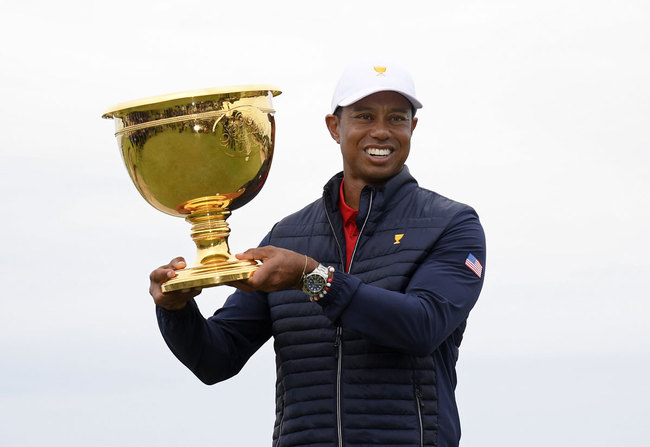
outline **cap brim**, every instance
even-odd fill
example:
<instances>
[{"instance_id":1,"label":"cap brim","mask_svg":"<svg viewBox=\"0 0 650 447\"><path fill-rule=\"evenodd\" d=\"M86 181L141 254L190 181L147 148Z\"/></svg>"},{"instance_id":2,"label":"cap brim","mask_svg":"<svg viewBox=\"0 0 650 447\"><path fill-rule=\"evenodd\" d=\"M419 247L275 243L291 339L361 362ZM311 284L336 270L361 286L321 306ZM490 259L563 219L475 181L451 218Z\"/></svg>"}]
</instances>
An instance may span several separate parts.
<instances>
[{"instance_id":1,"label":"cap brim","mask_svg":"<svg viewBox=\"0 0 650 447\"><path fill-rule=\"evenodd\" d=\"M386 88L369 88L361 91L355 92L355 94L347 97L339 101L337 105L333 107L332 114L336 109L338 107L345 107L351 105L364 98L378 92L387 91L393 91L398 93L405 97L412 104L415 109L419 109L423 107L421 102L420 102L415 98L407 93L396 89Z\"/></svg>"}]
</instances>

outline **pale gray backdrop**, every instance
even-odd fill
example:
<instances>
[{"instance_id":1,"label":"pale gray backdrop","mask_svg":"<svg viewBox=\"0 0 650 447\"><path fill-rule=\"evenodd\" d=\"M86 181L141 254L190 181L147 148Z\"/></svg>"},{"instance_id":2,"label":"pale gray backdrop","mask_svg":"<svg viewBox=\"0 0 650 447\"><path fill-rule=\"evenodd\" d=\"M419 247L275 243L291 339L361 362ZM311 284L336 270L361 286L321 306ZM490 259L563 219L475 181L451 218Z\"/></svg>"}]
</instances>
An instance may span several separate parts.
<instances>
[{"instance_id":1,"label":"pale gray backdrop","mask_svg":"<svg viewBox=\"0 0 650 447\"><path fill-rule=\"evenodd\" d=\"M182 90L247 83L273 83L285 92L275 100L277 127L276 153L267 185L254 201L231 217L231 246L237 251L256 245L273 223L317 197L324 182L341 167L337 147L326 132L324 118L337 77L346 63L365 56L386 56L411 68L423 105L408 164L421 185L476 207L486 230L489 249L484 292L470 319L459 363L458 399L462 417L464 446L645 446L650 442L648 377L650 373L647 287L650 87L650 5L644 1L364 1L294 2L272 1L24 1L5 4L0 14L0 117L1 135L0 190L4 192L0 236L0 446L270 445L273 416L274 365L271 343L264 346L235 379L207 388L172 357L159 335L148 290L148 272L177 255L195 256L187 223L155 211L136 192L121 161L113 135L113 123L99 118L107 107L123 101ZM198 301L206 316L212 314L230 292L226 287L205 291Z\"/></svg>"}]
</instances>

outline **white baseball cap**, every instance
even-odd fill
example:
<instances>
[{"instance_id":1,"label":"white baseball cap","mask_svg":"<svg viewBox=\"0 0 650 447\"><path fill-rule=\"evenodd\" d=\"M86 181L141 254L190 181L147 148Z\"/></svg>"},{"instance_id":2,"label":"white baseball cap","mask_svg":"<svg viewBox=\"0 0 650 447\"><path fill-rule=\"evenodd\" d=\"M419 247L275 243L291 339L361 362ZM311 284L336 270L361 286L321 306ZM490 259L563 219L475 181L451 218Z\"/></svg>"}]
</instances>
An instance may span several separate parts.
<instances>
[{"instance_id":1,"label":"white baseball cap","mask_svg":"<svg viewBox=\"0 0 650 447\"><path fill-rule=\"evenodd\" d=\"M332 113L339 107L348 106L372 94L383 91L394 91L401 94L409 100L415 109L419 109L423 106L416 98L414 82L410 74L398 64L386 61L363 61L348 66L344 71L335 89L331 103Z\"/></svg>"}]
</instances>

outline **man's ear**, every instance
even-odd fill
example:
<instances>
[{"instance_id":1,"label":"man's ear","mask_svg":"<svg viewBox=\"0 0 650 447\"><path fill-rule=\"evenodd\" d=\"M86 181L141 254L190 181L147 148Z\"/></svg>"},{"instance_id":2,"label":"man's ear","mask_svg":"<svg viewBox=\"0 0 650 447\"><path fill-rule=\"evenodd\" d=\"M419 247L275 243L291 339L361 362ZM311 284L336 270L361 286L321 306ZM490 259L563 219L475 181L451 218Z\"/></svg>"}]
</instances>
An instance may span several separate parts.
<instances>
[{"instance_id":1,"label":"man's ear","mask_svg":"<svg viewBox=\"0 0 650 447\"><path fill-rule=\"evenodd\" d=\"M339 118L333 114L329 114L325 116L326 125L332 138L339 144L340 144Z\"/></svg>"}]
</instances>

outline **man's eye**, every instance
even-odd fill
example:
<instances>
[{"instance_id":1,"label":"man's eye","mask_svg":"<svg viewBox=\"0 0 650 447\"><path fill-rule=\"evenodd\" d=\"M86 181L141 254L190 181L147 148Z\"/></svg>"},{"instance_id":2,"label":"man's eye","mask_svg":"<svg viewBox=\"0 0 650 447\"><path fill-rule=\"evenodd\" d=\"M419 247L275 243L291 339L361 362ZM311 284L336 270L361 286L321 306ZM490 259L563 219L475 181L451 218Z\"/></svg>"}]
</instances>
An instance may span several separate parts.
<instances>
[{"instance_id":1,"label":"man's eye","mask_svg":"<svg viewBox=\"0 0 650 447\"><path fill-rule=\"evenodd\" d=\"M397 115L390 118L394 121L405 121L408 119L404 116L401 115Z\"/></svg>"},{"instance_id":2,"label":"man's eye","mask_svg":"<svg viewBox=\"0 0 650 447\"><path fill-rule=\"evenodd\" d=\"M370 114L363 113L358 115L357 118L367 120L365 119L370 119L372 118Z\"/></svg>"}]
</instances>

